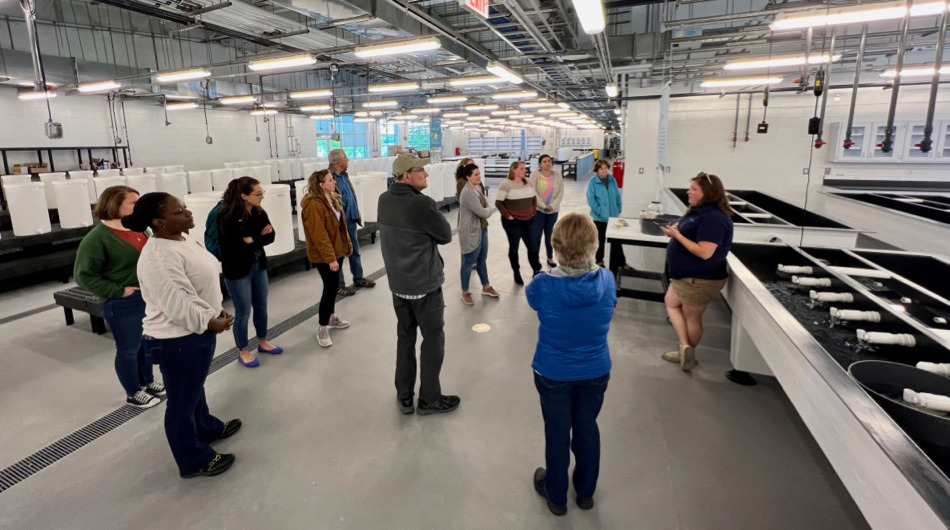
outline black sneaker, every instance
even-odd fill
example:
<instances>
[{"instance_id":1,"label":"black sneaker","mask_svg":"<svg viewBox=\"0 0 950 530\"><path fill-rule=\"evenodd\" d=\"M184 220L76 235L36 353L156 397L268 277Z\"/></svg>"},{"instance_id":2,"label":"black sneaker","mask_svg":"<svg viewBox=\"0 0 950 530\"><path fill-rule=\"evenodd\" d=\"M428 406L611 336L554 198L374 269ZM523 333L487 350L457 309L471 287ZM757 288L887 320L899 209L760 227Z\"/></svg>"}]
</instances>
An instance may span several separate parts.
<instances>
[{"instance_id":1,"label":"black sneaker","mask_svg":"<svg viewBox=\"0 0 950 530\"><path fill-rule=\"evenodd\" d=\"M225 439L235 434L239 431L242 426L242 421L239 419L234 419L224 423L224 427L221 433L215 437L212 441L216 441L220 440Z\"/></svg>"},{"instance_id":2,"label":"black sneaker","mask_svg":"<svg viewBox=\"0 0 950 530\"><path fill-rule=\"evenodd\" d=\"M160 404L162 400L142 390L138 390L134 395L127 397L126 404L137 408L146 409L151 408Z\"/></svg>"},{"instance_id":3,"label":"black sneaker","mask_svg":"<svg viewBox=\"0 0 950 530\"><path fill-rule=\"evenodd\" d=\"M578 507L585 510L591 510L594 506L594 501L592 497L590 498L582 497L578 496L576 499L576 503Z\"/></svg>"},{"instance_id":4,"label":"black sneaker","mask_svg":"<svg viewBox=\"0 0 950 530\"><path fill-rule=\"evenodd\" d=\"M184 478L192 478L200 476L215 476L225 472L235 463L235 456L232 454L224 454L218 453L202 470L188 475L180 475Z\"/></svg>"},{"instance_id":5,"label":"black sneaker","mask_svg":"<svg viewBox=\"0 0 950 530\"><path fill-rule=\"evenodd\" d=\"M154 396L159 397L163 397L167 395L166 389L162 383L155 382L153 381L141 389L144 391Z\"/></svg>"},{"instance_id":6,"label":"black sneaker","mask_svg":"<svg viewBox=\"0 0 950 530\"><path fill-rule=\"evenodd\" d=\"M514 271L514 280L515 284L520 285L524 285L524 281L520 273L520 271Z\"/></svg>"},{"instance_id":7,"label":"black sneaker","mask_svg":"<svg viewBox=\"0 0 950 530\"><path fill-rule=\"evenodd\" d=\"M415 410L412 397L408 399L402 400L397 398L397 402L399 406L402 413L405 414L412 414Z\"/></svg>"},{"instance_id":8,"label":"black sneaker","mask_svg":"<svg viewBox=\"0 0 950 530\"><path fill-rule=\"evenodd\" d=\"M545 468L540 467L535 470L533 481L535 489L537 493L546 499L549 510L556 516L564 516L567 512L567 506L555 506L548 498L544 482L546 472Z\"/></svg>"},{"instance_id":9,"label":"black sneaker","mask_svg":"<svg viewBox=\"0 0 950 530\"><path fill-rule=\"evenodd\" d=\"M419 400L416 412L420 415L429 415L435 413L447 413L457 409L460 403L460 398L457 396L448 396L444 395L438 400L430 405L421 399Z\"/></svg>"}]
</instances>

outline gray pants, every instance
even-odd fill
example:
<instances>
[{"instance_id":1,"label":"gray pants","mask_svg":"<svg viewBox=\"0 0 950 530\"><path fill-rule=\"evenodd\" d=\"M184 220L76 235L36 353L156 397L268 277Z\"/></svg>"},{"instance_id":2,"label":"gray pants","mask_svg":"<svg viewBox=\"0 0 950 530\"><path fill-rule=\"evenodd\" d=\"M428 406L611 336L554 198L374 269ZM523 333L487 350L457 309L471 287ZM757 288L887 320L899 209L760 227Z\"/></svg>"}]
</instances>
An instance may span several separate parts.
<instances>
[{"instance_id":1,"label":"gray pants","mask_svg":"<svg viewBox=\"0 0 950 530\"><path fill-rule=\"evenodd\" d=\"M444 330L444 297L441 289L416 300L409 300L393 295L393 303L397 319L397 353L395 383L398 399L403 400L413 399L417 371L416 352L417 329L421 329L423 340L420 350L420 361L421 365L419 399L430 404L442 398L440 382L439 378L444 356L445 337Z\"/></svg>"}]
</instances>

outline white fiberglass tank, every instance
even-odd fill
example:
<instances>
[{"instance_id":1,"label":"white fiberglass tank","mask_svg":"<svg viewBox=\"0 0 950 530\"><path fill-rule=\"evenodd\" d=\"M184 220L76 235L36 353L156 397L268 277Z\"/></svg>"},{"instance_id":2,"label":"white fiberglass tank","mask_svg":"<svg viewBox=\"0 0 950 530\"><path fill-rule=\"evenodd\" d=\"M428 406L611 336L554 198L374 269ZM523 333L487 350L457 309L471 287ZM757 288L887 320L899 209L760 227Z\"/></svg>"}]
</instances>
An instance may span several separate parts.
<instances>
[{"instance_id":1,"label":"white fiberglass tank","mask_svg":"<svg viewBox=\"0 0 950 530\"><path fill-rule=\"evenodd\" d=\"M159 175L156 181L157 190L168 193L180 199L184 200L188 193L188 186L187 173L168 173Z\"/></svg>"},{"instance_id":2,"label":"white fiberglass tank","mask_svg":"<svg viewBox=\"0 0 950 530\"><path fill-rule=\"evenodd\" d=\"M378 219L378 203L380 195L387 190L387 180L390 174L383 172L365 172L360 174L362 202L361 204L362 216L364 223L371 222L375 223Z\"/></svg>"},{"instance_id":3,"label":"white fiberglass tank","mask_svg":"<svg viewBox=\"0 0 950 530\"><path fill-rule=\"evenodd\" d=\"M312 161L314 162L306 162L302 164L302 178L307 181L313 173L327 168L327 166L318 162Z\"/></svg>"},{"instance_id":4,"label":"white fiberglass tank","mask_svg":"<svg viewBox=\"0 0 950 530\"><path fill-rule=\"evenodd\" d=\"M173 165L171 166L165 166L165 170L163 172L171 173L175 173L186 172L185 167L184 165Z\"/></svg>"},{"instance_id":5,"label":"white fiberglass tank","mask_svg":"<svg viewBox=\"0 0 950 530\"><path fill-rule=\"evenodd\" d=\"M97 169L96 172L96 177L113 177L122 175L121 169Z\"/></svg>"},{"instance_id":6,"label":"white fiberglass tank","mask_svg":"<svg viewBox=\"0 0 950 530\"><path fill-rule=\"evenodd\" d=\"M222 192L226 190L230 182L234 177L233 171L240 171L227 168L223 169L212 169L211 174L212 182L214 191L218 191Z\"/></svg>"},{"instance_id":7,"label":"white fiberglass tank","mask_svg":"<svg viewBox=\"0 0 950 530\"><path fill-rule=\"evenodd\" d=\"M293 173L293 166L296 161L292 159L279 159L278 162L278 180L283 181L290 181L295 180Z\"/></svg>"},{"instance_id":8,"label":"white fiberglass tank","mask_svg":"<svg viewBox=\"0 0 950 530\"><path fill-rule=\"evenodd\" d=\"M303 227L302 212L301 203L306 193L307 185L307 180L296 180L294 184L296 192L297 218L298 239L303 242L306 242L305 231Z\"/></svg>"},{"instance_id":9,"label":"white fiberglass tank","mask_svg":"<svg viewBox=\"0 0 950 530\"><path fill-rule=\"evenodd\" d=\"M112 176L108 177L96 177L94 181L96 189L96 193L97 201L104 191L110 187L117 186L122 186L126 185L126 177L122 176Z\"/></svg>"},{"instance_id":10,"label":"white fiberglass tank","mask_svg":"<svg viewBox=\"0 0 950 530\"><path fill-rule=\"evenodd\" d=\"M263 186L265 193L261 206L267 213L276 234L274 243L266 247L267 255L274 256L292 252L295 248L295 244L293 232L293 222L290 192L290 186L285 184L271 184Z\"/></svg>"},{"instance_id":11,"label":"white fiberglass tank","mask_svg":"<svg viewBox=\"0 0 950 530\"><path fill-rule=\"evenodd\" d=\"M443 175L447 167L445 163L440 163L436 164L431 164L425 167L429 176L427 180L428 186L431 190L430 195L436 202L441 202L444 198L444 180Z\"/></svg>"},{"instance_id":12,"label":"white fiberglass tank","mask_svg":"<svg viewBox=\"0 0 950 530\"><path fill-rule=\"evenodd\" d=\"M259 181L261 185L268 185L272 183L272 176L271 169L270 165L262 165L249 168L250 170L250 176L254 178Z\"/></svg>"},{"instance_id":13,"label":"white fiberglass tank","mask_svg":"<svg viewBox=\"0 0 950 530\"><path fill-rule=\"evenodd\" d=\"M211 211L217 204L221 200L222 192L200 192L198 193L193 193L186 198L185 202L188 209L192 212L195 224L195 227L189 231L189 235L203 247L205 247L204 238L205 228L208 216Z\"/></svg>"},{"instance_id":14,"label":"white fiberglass tank","mask_svg":"<svg viewBox=\"0 0 950 530\"><path fill-rule=\"evenodd\" d=\"M31 182L32 175L5 175L0 178L0 186L2 188L6 197L6 190L5 192L7 186L16 185L27 184Z\"/></svg>"},{"instance_id":15,"label":"white fiberglass tank","mask_svg":"<svg viewBox=\"0 0 950 530\"><path fill-rule=\"evenodd\" d=\"M455 174L456 176L457 165L454 161L446 163L446 168L443 173L443 182L444 198L456 197L456 191L457 187Z\"/></svg>"},{"instance_id":16,"label":"white fiberglass tank","mask_svg":"<svg viewBox=\"0 0 950 530\"><path fill-rule=\"evenodd\" d=\"M128 176L144 174L147 172L145 167L129 167L122 169L123 175Z\"/></svg>"},{"instance_id":17,"label":"white fiberglass tank","mask_svg":"<svg viewBox=\"0 0 950 530\"><path fill-rule=\"evenodd\" d=\"M211 170L201 170L199 171L190 171L187 173L188 183L188 188L190 193L207 193L213 191L213 184Z\"/></svg>"},{"instance_id":18,"label":"white fiberglass tank","mask_svg":"<svg viewBox=\"0 0 950 530\"><path fill-rule=\"evenodd\" d=\"M83 179L61 181L54 181L49 184L53 189L57 199L59 220L60 227L66 229L92 226L93 222L87 189L93 182Z\"/></svg>"},{"instance_id":19,"label":"white fiberglass tank","mask_svg":"<svg viewBox=\"0 0 950 530\"><path fill-rule=\"evenodd\" d=\"M51 231L51 226L43 183L30 183L5 185L4 190L11 218L14 236L29 236L47 233Z\"/></svg>"},{"instance_id":20,"label":"white fiberglass tank","mask_svg":"<svg viewBox=\"0 0 950 530\"><path fill-rule=\"evenodd\" d=\"M80 179L89 181L87 187L89 195L88 197L90 204L95 203L97 199L94 182L95 175L93 171L69 171L69 180L78 180Z\"/></svg>"},{"instance_id":21,"label":"white fiberglass tank","mask_svg":"<svg viewBox=\"0 0 950 530\"><path fill-rule=\"evenodd\" d=\"M128 186L138 191L140 195L144 195L148 193L157 192L157 187L156 176L152 174L144 174L140 175L131 175L125 177Z\"/></svg>"},{"instance_id":22,"label":"white fiberglass tank","mask_svg":"<svg viewBox=\"0 0 950 530\"><path fill-rule=\"evenodd\" d=\"M52 182L57 181L66 181L66 172L58 172L56 173L42 173L38 175L41 182L44 183L44 193L46 194L47 204L50 209L57 209L57 202L55 192L52 186Z\"/></svg>"},{"instance_id":23,"label":"white fiberglass tank","mask_svg":"<svg viewBox=\"0 0 950 530\"><path fill-rule=\"evenodd\" d=\"M225 162L224 165L225 168L235 168L240 167L240 163L238 162Z\"/></svg>"}]
</instances>

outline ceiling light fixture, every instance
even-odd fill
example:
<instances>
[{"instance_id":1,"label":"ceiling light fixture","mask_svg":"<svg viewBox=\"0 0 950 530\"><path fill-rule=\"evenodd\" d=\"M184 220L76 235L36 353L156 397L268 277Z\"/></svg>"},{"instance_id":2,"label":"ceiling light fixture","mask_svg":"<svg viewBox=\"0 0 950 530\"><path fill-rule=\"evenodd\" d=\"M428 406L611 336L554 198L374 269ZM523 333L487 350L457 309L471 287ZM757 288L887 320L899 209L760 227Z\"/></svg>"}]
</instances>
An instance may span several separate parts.
<instances>
[{"instance_id":1,"label":"ceiling light fixture","mask_svg":"<svg viewBox=\"0 0 950 530\"><path fill-rule=\"evenodd\" d=\"M465 119L468 121L485 121L491 119L489 116L470 116Z\"/></svg>"},{"instance_id":2,"label":"ceiling light fixture","mask_svg":"<svg viewBox=\"0 0 950 530\"><path fill-rule=\"evenodd\" d=\"M545 100L540 101L524 102L519 105L520 107L525 108L534 108L551 107L555 106L555 103Z\"/></svg>"},{"instance_id":3,"label":"ceiling light fixture","mask_svg":"<svg viewBox=\"0 0 950 530\"><path fill-rule=\"evenodd\" d=\"M499 63L493 61L488 63L486 70L492 74L513 84L521 84L524 80L523 78Z\"/></svg>"},{"instance_id":4,"label":"ceiling light fixture","mask_svg":"<svg viewBox=\"0 0 950 530\"><path fill-rule=\"evenodd\" d=\"M466 112L448 112L444 114L443 115L444 118L461 118L468 117L470 113Z\"/></svg>"},{"instance_id":5,"label":"ceiling light fixture","mask_svg":"<svg viewBox=\"0 0 950 530\"><path fill-rule=\"evenodd\" d=\"M934 68L931 65L926 67L906 67L901 69L901 77L933 76L934 72ZM880 74L883 77L896 77L896 70L888 70ZM950 66L945 66L940 69L940 75L950 74Z\"/></svg>"},{"instance_id":6,"label":"ceiling light fixture","mask_svg":"<svg viewBox=\"0 0 950 530\"><path fill-rule=\"evenodd\" d=\"M598 34L604 31L606 24L606 18L604 12L604 6L602 0L573 0L575 15L580 21L584 32L590 35Z\"/></svg>"},{"instance_id":7,"label":"ceiling light fixture","mask_svg":"<svg viewBox=\"0 0 950 530\"><path fill-rule=\"evenodd\" d=\"M179 71L155 74L155 80L161 83L186 81L200 79L211 76L211 72L203 69L194 69L190 70Z\"/></svg>"},{"instance_id":8,"label":"ceiling light fixture","mask_svg":"<svg viewBox=\"0 0 950 530\"><path fill-rule=\"evenodd\" d=\"M221 98L219 102L224 105L236 105L252 103L257 103L257 97L252 95L245 95L243 96L237 96Z\"/></svg>"},{"instance_id":9,"label":"ceiling light fixture","mask_svg":"<svg viewBox=\"0 0 950 530\"><path fill-rule=\"evenodd\" d=\"M44 91L40 90L35 91L33 90L18 90L18 99L26 101L32 100L36 100L47 99L56 97L57 93L51 90Z\"/></svg>"},{"instance_id":10,"label":"ceiling light fixture","mask_svg":"<svg viewBox=\"0 0 950 530\"><path fill-rule=\"evenodd\" d=\"M435 114L440 113L443 109L428 107L422 107L420 108L415 108L410 110L410 113L415 114Z\"/></svg>"},{"instance_id":11,"label":"ceiling light fixture","mask_svg":"<svg viewBox=\"0 0 950 530\"><path fill-rule=\"evenodd\" d=\"M781 83L784 79L781 77L759 77L755 78L731 78L714 79L703 81L700 86L703 88L711 88L760 85L769 85Z\"/></svg>"},{"instance_id":12,"label":"ceiling light fixture","mask_svg":"<svg viewBox=\"0 0 950 530\"><path fill-rule=\"evenodd\" d=\"M517 114L509 116L512 119L524 119L535 118L536 116L532 114Z\"/></svg>"},{"instance_id":13,"label":"ceiling light fixture","mask_svg":"<svg viewBox=\"0 0 950 530\"><path fill-rule=\"evenodd\" d=\"M469 99L465 96L442 96L438 97L430 97L426 99L429 104L439 105L443 104L462 103L466 102Z\"/></svg>"},{"instance_id":14,"label":"ceiling light fixture","mask_svg":"<svg viewBox=\"0 0 950 530\"><path fill-rule=\"evenodd\" d=\"M250 110L250 114L255 116L268 115L273 115L278 114L278 110L271 108L259 108L251 111Z\"/></svg>"},{"instance_id":15,"label":"ceiling light fixture","mask_svg":"<svg viewBox=\"0 0 950 530\"><path fill-rule=\"evenodd\" d=\"M406 91L417 90L420 88L420 84L416 82L410 83L384 84L371 85L367 86L370 93L383 93L402 92Z\"/></svg>"},{"instance_id":16,"label":"ceiling light fixture","mask_svg":"<svg viewBox=\"0 0 950 530\"><path fill-rule=\"evenodd\" d=\"M393 55L433 50L441 48L441 43L437 37L430 37L429 38L397 43L381 44L366 46L360 46L356 48L355 55L360 58L369 58L389 55Z\"/></svg>"},{"instance_id":17,"label":"ceiling light fixture","mask_svg":"<svg viewBox=\"0 0 950 530\"><path fill-rule=\"evenodd\" d=\"M410 114L403 114L399 115L395 115L391 118L393 119L400 120L416 120L421 119L421 116Z\"/></svg>"},{"instance_id":18,"label":"ceiling light fixture","mask_svg":"<svg viewBox=\"0 0 950 530\"><path fill-rule=\"evenodd\" d=\"M166 103L165 108L170 111L179 110L195 109L198 108L198 104L194 102L181 102L179 103Z\"/></svg>"},{"instance_id":19,"label":"ceiling light fixture","mask_svg":"<svg viewBox=\"0 0 950 530\"><path fill-rule=\"evenodd\" d=\"M332 105L309 105L307 106L303 106L298 109L302 112L324 112L332 110Z\"/></svg>"},{"instance_id":20,"label":"ceiling light fixture","mask_svg":"<svg viewBox=\"0 0 950 530\"><path fill-rule=\"evenodd\" d=\"M392 100L385 100L383 101L375 101L365 102L361 105L365 108L390 108L398 106L398 101Z\"/></svg>"},{"instance_id":21,"label":"ceiling light fixture","mask_svg":"<svg viewBox=\"0 0 950 530\"><path fill-rule=\"evenodd\" d=\"M466 110L475 112L496 110L500 108L500 106L496 104L482 104L480 105L472 105L464 107Z\"/></svg>"},{"instance_id":22,"label":"ceiling light fixture","mask_svg":"<svg viewBox=\"0 0 950 530\"><path fill-rule=\"evenodd\" d=\"M478 76L476 77L469 77L453 79L449 81L449 84L453 86L471 86L493 84L503 83L505 80L497 76Z\"/></svg>"},{"instance_id":23,"label":"ceiling light fixture","mask_svg":"<svg viewBox=\"0 0 950 530\"><path fill-rule=\"evenodd\" d=\"M491 112L492 117L493 116L510 116L521 113L517 110L497 110Z\"/></svg>"},{"instance_id":24,"label":"ceiling light fixture","mask_svg":"<svg viewBox=\"0 0 950 530\"><path fill-rule=\"evenodd\" d=\"M775 68L801 66L805 64L806 58L803 56L783 57L779 57L770 59L743 61L728 63L722 67L726 70L733 70L754 69ZM813 55L808 58L808 64L812 65L828 63L829 59L829 54ZM831 57L831 61L836 62L841 59L841 55L836 55Z\"/></svg>"},{"instance_id":25,"label":"ceiling light fixture","mask_svg":"<svg viewBox=\"0 0 950 530\"><path fill-rule=\"evenodd\" d=\"M292 99L312 99L330 97L333 95L333 91L328 89L324 90L315 90L305 91L291 92L288 96Z\"/></svg>"},{"instance_id":26,"label":"ceiling light fixture","mask_svg":"<svg viewBox=\"0 0 950 530\"><path fill-rule=\"evenodd\" d=\"M375 110L373 111L369 111L368 114L369 116L374 117L378 117L383 115L384 113L383 111Z\"/></svg>"},{"instance_id":27,"label":"ceiling light fixture","mask_svg":"<svg viewBox=\"0 0 950 530\"><path fill-rule=\"evenodd\" d=\"M372 123L377 122L375 118L366 117L363 117L359 118L354 118L353 122L356 123Z\"/></svg>"},{"instance_id":28,"label":"ceiling light fixture","mask_svg":"<svg viewBox=\"0 0 950 530\"><path fill-rule=\"evenodd\" d=\"M850 8L833 9L829 11L803 15L791 15L779 14L769 26L774 31L801 29L834 25L863 23L888 20L902 19L907 13L906 5L901 2L873 8L858 9ZM947 7L945 2L928 2L913 5L910 12L911 17L941 14Z\"/></svg>"},{"instance_id":29,"label":"ceiling light fixture","mask_svg":"<svg viewBox=\"0 0 950 530\"><path fill-rule=\"evenodd\" d=\"M571 108L569 104L565 102L561 102L557 103L557 106L563 109L569 109Z\"/></svg>"},{"instance_id":30,"label":"ceiling light fixture","mask_svg":"<svg viewBox=\"0 0 950 530\"><path fill-rule=\"evenodd\" d=\"M538 95L536 91L520 91L518 92L505 92L493 94L492 97L494 99L525 99L536 98Z\"/></svg>"},{"instance_id":31,"label":"ceiling light fixture","mask_svg":"<svg viewBox=\"0 0 950 530\"><path fill-rule=\"evenodd\" d=\"M563 112L563 109L559 107L548 107L544 108L541 108L534 111L540 114L550 114Z\"/></svg>"},{"instance_id":32,"label":"ceiling light fixture","mask_svg":"<svg viewBox=\"0 0 950 530\"><path fill-rule=\"evenodd\" d=\"M115 90L122 86L114 80L104 81L91 83L81 84L77 87L80 92L85 93L99 92Z\"/></svg>"},{"instance_id":33,"label":"ceiling light fixture","mask_svg":"<svg viewBox=\"0 0 950 530\"><path fill-rule=\"evenodd\" d=\"M606 95L611 98L617 97L619 93L618 85L614 83L608 83L605 87Z\"/></svg>"},{"instance_id":34,"label":"ceiling light fixture","mask_svg":"<svg viewBox=\"0 0 950 530\"><path fill-rule=\"evenodd\" d=\"M315 114L308 117L312 120L314 120L325 121L334 119L334 116L331 114Z\"/></svg>"},{"instance_id":35,"label":"ceiling light fixture","mask_svg":"<svg viewBox=\"0 0 950 530\"><path fill-rule=\"evenodd\" d=\"M314 65L317 61L315 56L309 54L305 54L278 58L262 60L253 60L247 63L248 68L253 71L265 71L283 69Z\"/></svg>"}]
</instances>

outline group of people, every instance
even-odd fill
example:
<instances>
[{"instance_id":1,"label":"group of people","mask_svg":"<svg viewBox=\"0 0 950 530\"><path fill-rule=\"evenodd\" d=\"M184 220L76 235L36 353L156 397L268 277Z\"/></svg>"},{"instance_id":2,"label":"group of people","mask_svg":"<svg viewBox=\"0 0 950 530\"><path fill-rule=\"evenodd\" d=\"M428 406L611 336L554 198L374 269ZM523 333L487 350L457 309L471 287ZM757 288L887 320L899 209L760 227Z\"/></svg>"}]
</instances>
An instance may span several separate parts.
<instances>
[{"instance_id":1,"label":"group of people","mask_svg":"<svg viewBox=\"0 0 950 530\"><path fill-rule=\"evenodd\" d=\"M116 370L130 406L152 407L166 394L165 432L182 477L218 475L234 465L234 455L217 453L209 444L236 434L242 420L221 421L210 413L203 388L219 334L232 329L243 366L260 366L248 348L248 322L253 312L259 353L280 354L283 349L267 341L267 283L265 247L275 239L274 229L260 203L265 192L258 181L246 176L231 182L216 213L220 257L212 254L187 234L196 221L181 200L164 192L140 195L130 187L114 187L104 192L94 212L102 222L81 243L75 270L77 282L98 296L116 342ZM541 321L532 366L545 426L545 466L534 471L533 485L555 515L566 514L571 451L576 459L573 480L578 507L591 510L599 473L600 441L597 422L612 369L607 337L617 298L616 276L603 263L607 219L620 215L620 193L605 161L599 161L586 191L592 214L571 212L557 219L565 185L545 154L538 171L527 178L525 163L516 160L499 188L495 203L509 240L509 261L520 285L519 244L524 242L534 275L524 294ZM425 415L450 412L460 407L460 397L443 393L439 378L445 354L444 262L438 247L452 242L452 228L434 200L425 195L428 159L400 156L393 162L393 184L379 197L378 220L382 252L397 322L395 385L397 406L402 413ZM669 228L668 268L672 281L665 301L680 347L662 356L687 370L695 366L695 350L702 336L702 312L726 281L725 259L732 241L731 211L720 178L702 173L691 181L688 212L677 225ZM330 168L310 174L304 196L298 199L309 257L323 280L317 337L320 346L330 347L329 330L350 326L334 312L336 297L354 294L343 281L343 259L349 257L355 288L375 285L362 274L356 228L361 219L342 150L330 153ZM459 164L459 232L463 302L473 304L467 281L473 267L478 271L485 296L498 296L487 279L487 221L492 215L476 164ZM223 310L219 274L235 304L234 316ZM544 237L550 271L542 272L539 247ZM164 385L153 380L152 364L159 364ZM420 330L422 339L417 360L416 345Z\"/></svg>"}]
</instances>

